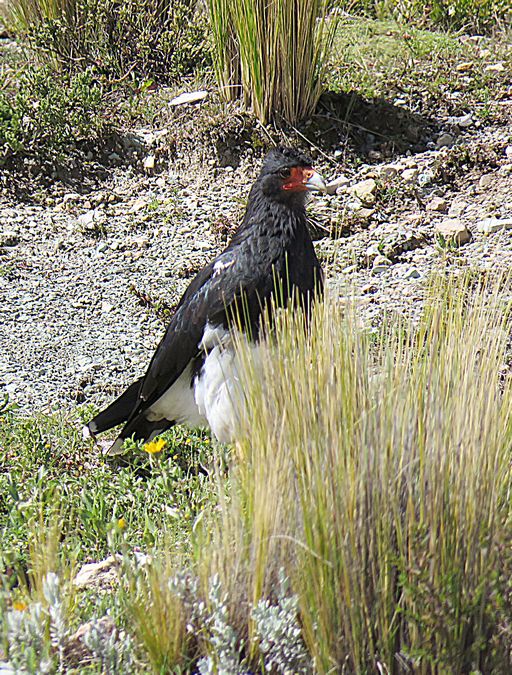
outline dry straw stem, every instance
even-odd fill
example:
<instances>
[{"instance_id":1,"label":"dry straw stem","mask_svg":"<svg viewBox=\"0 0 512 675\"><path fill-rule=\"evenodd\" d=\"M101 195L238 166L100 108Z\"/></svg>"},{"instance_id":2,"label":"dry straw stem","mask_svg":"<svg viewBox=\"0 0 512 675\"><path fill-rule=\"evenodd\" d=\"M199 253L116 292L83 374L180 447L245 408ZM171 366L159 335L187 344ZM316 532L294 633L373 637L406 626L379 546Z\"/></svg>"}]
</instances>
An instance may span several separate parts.
<instances>
[{"instance_id":1,"label":"dry straw stem","mask_svg":"<svg viewBox=\"0 0 512 675\"><path fill-rule=\"evenodd\" d=\"M171 672L172 668L185 661L187 649L186 616L183 602L169 583L176 572L175 561L172 564L169 558L162 556L142 568L127 567L126 572L128 583L126 600L131 626L135 635L155 673Z\"/></svg>"},{"instance_id":2,"label":"dry straw stem","mask_svg":"<svg viewBox=\"0 0 512 675\"><path fill-rule=\"evenodd\" d=\"M206 577L219 571L236 623L252 631L247 608L261 597L273 597L278 570L283 565L299 597L304 637L319 672L373 672L379 668L395 673L399 659L415 666L415 672L432 672L432 666L458 670L493 662L504 668L510 658L497 621L497 578L510 579L510 560L504 561L499 551L510 550L510 450L512 435L512 395L510 381L500 381L510 327L511 278L489 280L470 273L455 278L439 276L432 283L420 325L387 315L377 333L361 326L349 301L345 309L330 299L316 307L309 330L300 311L279 311L261 358L241 340L240 351L246 368L242 385L248 392L248 412L231 477L233 488L228 501L223 495L217 533L199 553Z\"/></svg>"}]
</instances>

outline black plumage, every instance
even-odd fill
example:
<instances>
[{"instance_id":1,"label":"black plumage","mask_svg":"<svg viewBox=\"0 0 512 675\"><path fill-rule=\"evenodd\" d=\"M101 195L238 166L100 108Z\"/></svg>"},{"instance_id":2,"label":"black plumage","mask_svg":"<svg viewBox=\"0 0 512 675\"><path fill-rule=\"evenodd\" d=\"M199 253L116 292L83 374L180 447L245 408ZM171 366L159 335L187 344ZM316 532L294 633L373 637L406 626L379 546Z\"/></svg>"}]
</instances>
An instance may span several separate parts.
<instances>
[{"instance_id":1,"label":"black plumage","mask_svg":"<svg viewBox=\"0 0 512 675\"><path fill-rule=\"evenodd\" d=\"M261 314L271 298L279 305L285 305L294 294L307 305L322 289L322 273L307 227L305 204L308 191L324 189L323 180L312 170L310 159L290 148L276 148L267 155L260 173L251 190L245 215L227 248L197 274L185 292L144 376L135 382L116 400L87 425L86 430L94 435L124 422L125 426L109 452L116 453L122 446L123 440L130 437L148 440L178 422L197 422L198 416L207 423L221 440L229 440L233 433L232 425L212 418L225 413L226 403L219 405L221 393L215 394L213 379L210 384L206 380L215 369L207 360L221 359L224 351L233 347L225 338L236 316L243 329L256 339ZM219 381L219 391L227 388Z\"/></svg>"}]
</instances>

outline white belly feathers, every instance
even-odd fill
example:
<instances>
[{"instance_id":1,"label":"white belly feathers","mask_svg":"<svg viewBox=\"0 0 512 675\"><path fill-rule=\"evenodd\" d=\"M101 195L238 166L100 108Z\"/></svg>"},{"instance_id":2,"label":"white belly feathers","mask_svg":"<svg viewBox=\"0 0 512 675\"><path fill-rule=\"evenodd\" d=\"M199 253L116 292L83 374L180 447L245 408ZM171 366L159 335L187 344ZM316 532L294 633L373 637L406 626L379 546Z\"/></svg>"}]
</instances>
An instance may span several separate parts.
<instances>
[{"instance_id":1,"label":"white belly feathers","mask_svg":"<svg viewBox=\"0 0 512 675\"><path fill-rule=\"evenodd\" d=\"M194 398L194 393L191 385L192 381L192 364L190 363L185 369L178 379L174 383L147 411L146 416L150 421L155 421L164 418L177 423L185 423L193 427L200 427L206 425L206 419L200 414Z\"/></svg>"},{"instance_id":2,"label":"white belly feathers","mask_svg":"<svg viewBox=\"0 0 512 675\"><path fill-rule=\"evenodd\" d=\"M175 383L149 408L147 416L150 420L166 419L192 426L209 426L215 436L220 442L227 443L234 440L240 425L240 418L244 410L244 398L239 375L239 359L235 350L230 332L221 326L206 325L199 347L206 353L203 366L192 382L192 364L189 365Z\"/></svg>"}]
</instances>

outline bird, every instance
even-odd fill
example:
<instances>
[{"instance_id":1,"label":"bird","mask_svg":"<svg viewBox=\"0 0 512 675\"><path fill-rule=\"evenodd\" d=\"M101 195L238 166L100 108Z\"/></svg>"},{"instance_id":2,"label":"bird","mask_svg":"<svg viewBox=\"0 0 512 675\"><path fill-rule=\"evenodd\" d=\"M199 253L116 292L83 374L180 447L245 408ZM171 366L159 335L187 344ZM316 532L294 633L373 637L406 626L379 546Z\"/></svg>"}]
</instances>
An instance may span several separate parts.
<instances>
[{"instance_id":1,"label":"bird","mask_svg":"<svg viewBox=\"0 0 512 675\"><path fill-rule=\"evenodd\" d=\"M308 192L327 190L323 178L312 166L311 159L295 148L280 146L271 149L264 159L258 176L250 190L245 214L226 248L196 275L181 298L143 377L136 380L111 404L84 427L84 436L95 439L96 435L124 423L116 440L106 451L107 456L123 453L124 440L131 439L148 443L175 424L187 424L192 427L209 427L219 443L230 443L236 439L241 404L233 335L235 327L257 345L262 318L269 307L286 307L293 298L309 310L317 297L323 294L323 273L308 230L306 210Z\"/></svg>"}]
</instances>

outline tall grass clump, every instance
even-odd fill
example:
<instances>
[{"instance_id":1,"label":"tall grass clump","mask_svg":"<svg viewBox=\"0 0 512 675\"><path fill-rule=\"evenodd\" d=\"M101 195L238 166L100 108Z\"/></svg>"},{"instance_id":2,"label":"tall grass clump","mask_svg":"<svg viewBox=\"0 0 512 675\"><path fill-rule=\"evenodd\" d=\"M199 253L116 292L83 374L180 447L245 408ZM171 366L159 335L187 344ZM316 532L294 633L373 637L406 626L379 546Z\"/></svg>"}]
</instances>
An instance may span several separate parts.
<instances>
[{"instance_id":1,"label":"tall grass clump","mask_svg":"<svg viewBox=\"0 0 512 675\"><path fill-rule=\"evenodd\" d=\"M218 83L227 99L232 98L232 92L241 84L245 103L252 108L255 114L263 124L276 118L293 124L312 115L322 92L322 77L327 64L327 56L334 39L337 22L333 16L328 16L328 0L312 0L306 3L295 0L234 0L228 3L224 0L208 0L209 12L213 38L213 60Z\"/></svg>"},{"instance_id":2,"label":"tall grass clump","mask_svg":"<svg viewBox=\"0 0 512 675\"><path fill-rule=\"evenodd\" d=\"M421 322L415 326L401 318L387 316L376 333L359 325L354 312L330 301L316 307L309 330L300 311L281 313L273 325L262 356L240 344L249 403L243 441L238 444L230 498L223 500L217 530L199 552L204 580L218 573L229 604L229 615L256 659L259 647L251 608L262 598L275 599L280 575L290 580L305 643L317 672L509 672L512 665L510 650L512 582L512 514L511 499L512 391L510 377L504 382L502 373L511 327L512 280L489 281L464 274L460 279L438 278L432 285Z\"/></svg>"}]
</instances>

